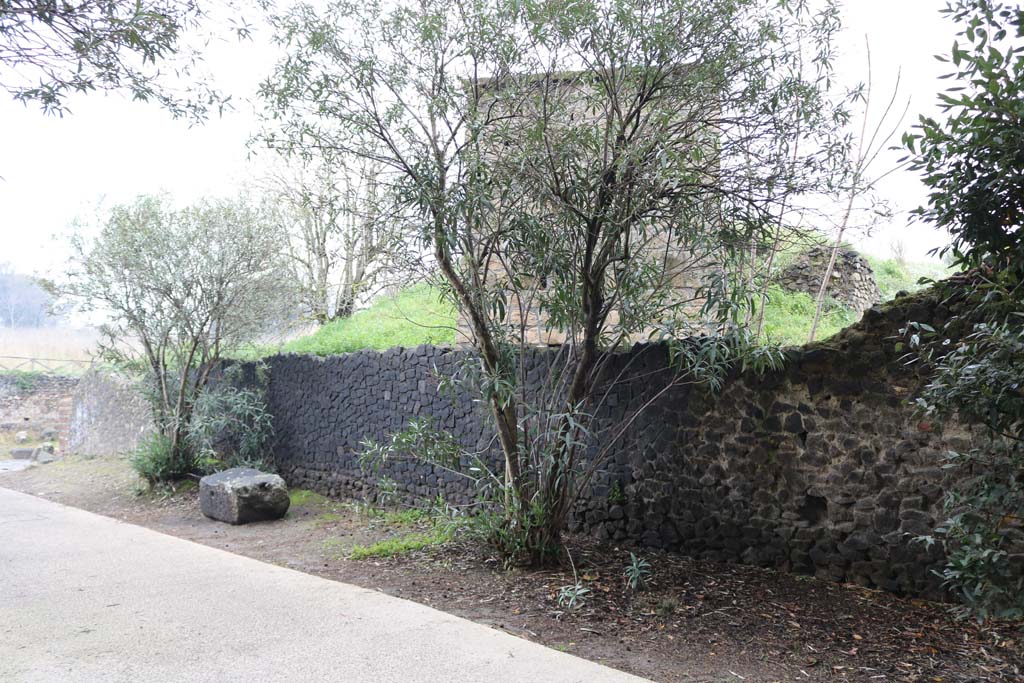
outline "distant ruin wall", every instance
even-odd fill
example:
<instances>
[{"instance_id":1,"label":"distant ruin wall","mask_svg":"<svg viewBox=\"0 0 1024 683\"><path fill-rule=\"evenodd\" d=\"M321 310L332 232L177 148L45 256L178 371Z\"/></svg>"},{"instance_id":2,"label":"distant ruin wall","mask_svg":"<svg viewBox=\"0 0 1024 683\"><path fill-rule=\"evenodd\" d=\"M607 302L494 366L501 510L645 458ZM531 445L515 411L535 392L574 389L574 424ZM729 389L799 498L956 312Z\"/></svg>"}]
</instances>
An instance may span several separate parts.
<instances>
[{"instance_id":1,"label":"distant ruin wall","mask_svg":"<svg viewBox=\"0 0 1024 683\"><path fill-rule=\"evenodd\" d=\"M52 431L57 431L57 441L67 439L74 393L79 382L78 378L30 373L0 374L0 431L12 433L25 431L31 439L44 439Z\"/></svg>"},{"instance_id":2,"label":"distant ruin wall","mask_svg":"<svg viewBox=\"0 0 1024 683\"><path fill-rule=\"evenodd\" d=\"M101 369L95 368L84 375L78 384L73 397L67 444L67 450L71 453L87 456L113 455L127 453L137 448L141 439L152 430L152 416L149 406L136 384Z\"/></svg>"},{"instance_id":3,"label":"distant ruin wall","mask_svg":"<svg viewBox=\"0 0 1024 683\"><path fill-rule=\"evenodd\" d=\"M672 550L707 558L771 566L913 594L939 594L939 586L930 571L942 560L937 549L910 543L914 536L928 532L939 515L947 473L938 463L945 450L962 447L971 434L963 430L939 431L915 418L907 403L921 381L901 361L892 336L906 319L940 321L948 314L934 297L920 296L868 311L862 322L832 340L789 352L784 368L765 376L737 375L715 396L683 386L670 387L630 423L636 409L664 388L670 377L665 347L644 344L612 359L608 377L621 376L596 412L597 443L609 445L608 434L628 423L624 436L612 444L594 485L580 497L571 528L604 539ZM356 457L366 439L383 440L415 418L430 417L436 426L450 430L465 447L498 455L489 420L465 394L450 396L438 391L438 377L452 373L465 351L438 346L320 358L290 355L269 358L269 402L277 433L276 460L288 483L337 496L372 495L380 479L361 470ZM383 472L409 497L431 498L441 491L450 502L470 500L470 486L459 476L422 463L390 462ZM527 355L527 384L542 382L555 350L536 348Z\"/></svg>"},{"instance_id":4,"label":"distant ruin wall","mask_svg":"<svg viewBox=\"0 0 1024 683\"><path fill-rule=\"evenodd\" d=\"M858 313L865 311L882 300L872 269L866 260L857 251L842 248L837 255L827 292L828 296ZM777 281L782 288L788 291L806 293L817 298L831 255L831 247L812 247L800 256L778 276Z\"/></svg>"}]
</instances>

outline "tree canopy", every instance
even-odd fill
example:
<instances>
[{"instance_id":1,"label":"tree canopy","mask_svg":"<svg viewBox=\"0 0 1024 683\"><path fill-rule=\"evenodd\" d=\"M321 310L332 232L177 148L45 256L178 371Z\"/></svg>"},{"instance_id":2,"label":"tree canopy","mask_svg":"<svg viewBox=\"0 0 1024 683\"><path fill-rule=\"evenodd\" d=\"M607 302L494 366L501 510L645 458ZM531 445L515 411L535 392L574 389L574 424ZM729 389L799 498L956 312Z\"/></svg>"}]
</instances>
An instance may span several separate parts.
<instances>
[{"instance_id":1,"label":"tree canopy","mask_svg":"<svg viewBox=\"0 0 1024 683\"><path fill-rule=\"evenodd\" d=\"M952 233L952 244L941 252L951 251L958 262L971 267L985 261L1024 269L1024 131L1024 61L1019 42L1024 35L1024 10L1017 5L987 0L958 0L948 3L943 13L962 26L949 54L939 58L956 70L946 76L954 84L939 96L939 105L947 115L946 121L922 116L917 129L906 134L903 140L911 153L911 170L919 171L930 192L927 206L917 210L918 217Z\"/></svg>"},{"instance_id":2,"label":"tree canopy","mask_svg":"<svg viewBox=\"0 0 1024 683\"><path fill-rule=\"evenodd\" d=\"M708 331L717 335L677 346L678 382L718 381L730 362L765 360L745 344L736 318L749 302L736 266L754 245L770 239L796 201L826 187L844 152L834 133L843 113L828 100L832 36L839 26L833 4L761 0L515 1L340 2L319 8L302 2L272 19L286 56L261 91L279 126L266 142L277 149L306 156L342 152L371 159L386 169L382 183L402 209L396 212L431 253L445 290L461 312L481 360L467 375L494 419L504 467L484 480L499 483L505 518L494 536L505 556L543 563L558 558L562 530L575 499L602 465L599 447L617 436L590 422L608 353L651 333L670 339ZM519 374L538 313L565 340L543 396L527 396ZM692 291L680 296L674 285L683 274L694 279Z\"/></svg>"},{"instance_id":3,"label":"tree canopy","mask_svg":"<svg viewBox=\"0 0 1024 683\"><path fill-rule=\"evenodd\" d=\"M38 104L47 112L61 115L67 111L67 98L71 93L97 91L124 91L137 100L158 102L174 115L203 120L213 108L224 107L226 100L223 95L201 84L182 87L168 78L167 70L187 81L201 56L183 48L183 35L199 26L205 14L200 0L139 0L135 3L115 0L4 0L0 4L0 86L19 101ZM249 27L241 22L234 29L241 38L248 35Z\"/></svg>"},{"instance_id":4,"label":"tree canopy","mask_svg":"<svg viewBox=\"0 0 1024 683\"><path fill-rule=\"evenodd\" d=\"M289 308L291 290L282 261L280 236L273 221L259 206L245 200L205 200L180 209L162 196L143 196L128 204L113 207L94 239L80 234L75 238L73 268L65 292L81 309L101 312L108 320L100 329L102 337L101 359L143 375L152 404L156 429L165 440L174 472L188 473L196 455L189 437L193 427L193 412L225 353L253 341Z\"/></svg>"}]
</instances>

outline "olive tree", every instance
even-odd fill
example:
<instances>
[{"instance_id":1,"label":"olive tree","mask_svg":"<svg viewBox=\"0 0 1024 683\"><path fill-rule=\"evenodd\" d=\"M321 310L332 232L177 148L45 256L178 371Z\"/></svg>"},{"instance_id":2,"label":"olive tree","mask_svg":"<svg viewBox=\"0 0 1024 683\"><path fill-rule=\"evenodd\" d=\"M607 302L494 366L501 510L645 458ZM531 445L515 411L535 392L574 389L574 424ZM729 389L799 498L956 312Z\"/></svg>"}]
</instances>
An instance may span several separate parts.
<instances>
[{"instance_id":1,"label":"olive tree","mask_svg":"<svg viewBox=\"0 0 1024 683\"><path fill-rule=\"evenodd\" d=\"M292 277L298 288L302 305L308 316L318 324L349 317L359 302L374 294L384 283L385 277L398 262L403 244L400 228L388 215L379 190L378 169L374 163L358 158L339 159L333 155L292 164L267 178L265 183L267 195L275 200L277 218L285 236Z\"/></svg>"},{"instance_id":2,"label":"olive tree","mask_svg":"<svg viewBox=\"0 0 1024 683\"><path fill-rule=\"evenodd\" d=\"M272 322L279 320L282 306L287 303L288 283L280 258L280 236L266 213L246 200L205 200L183 208L175 208L166 196L141 196L131 203L113 207L93 239L80 234L73 240L74 262L65 293L83 309L102 316L100 356L104 360L142 374L152 403L155 427L167 446L168 474L182 475L194 468L196 454L189 438L194 408L226 353L252 340Z\"/></svg>"},{"instance_id":3,"label":"olive tree","mask_svg":"<svg viewBox=\"0 0 1024 683\"><path fill-rule=\"evenodd\" d=\"M129 93L136 100L155 100L175 115L204 119L212 107L222 107L226 101L222 95L204 86L185 92L165 78L168 67L186 78L201 56L182 46L184 34L199 27L206 15L205 5L197 0L141 0L134 2L110 0L7 0L0 3L0 86L16 99L26 103L36 103L49 113L63 114L67 110L66 99L71 93L115 90ZM243 21L233 27L240 38L248 36L250 29Z\"/></svg>"},{"instance_id":4,"label":"olive tree","mask_svg":"<svg viewBox=\"0 0 1024 683\"><path fill-rule=\"evenodd\" d=\"M752 0L530 1L423 0L415 3L333 2L323 12L303 3L272 19L287 55L261 89L267 105L281 121L278 145L306 155L338 150L372 159L384 167L389 190L404 206L411 233L429 247L445 292L457 306L479 359L473 369L474 387L493 419L501 454L501 469L481 478L496 485L503 516L495 535L506 557L540 564L559 559L562 533L575 500L601 466L603 455L629 424L599 434L593 422L611 353L638 339L699 337L672 345L678 364L673 382L718 382L734 362L761 364L775 358L751 346L744 329L734 323L750 303L731 261L755 239L768 239L784 207L819 189L842 150L828 133L842 116L824 96L830 69L830 39L839 22L827 2L813 12L805 3ZM540 323L561 343L540 396L527 392L524 360ZM816 66L806 78L796 65L804 59Z\"/></svg>"}]
</instances>

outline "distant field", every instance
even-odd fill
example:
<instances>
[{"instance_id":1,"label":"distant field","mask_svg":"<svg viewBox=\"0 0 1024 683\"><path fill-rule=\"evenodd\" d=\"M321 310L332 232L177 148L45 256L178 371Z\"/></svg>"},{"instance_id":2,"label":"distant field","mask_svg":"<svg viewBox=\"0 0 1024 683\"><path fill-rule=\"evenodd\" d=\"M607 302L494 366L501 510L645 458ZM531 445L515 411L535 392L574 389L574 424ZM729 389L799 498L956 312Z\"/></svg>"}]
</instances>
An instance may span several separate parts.
<instances>
[{"instance_id":1,"label":"distant field","mask_svg":"<svg viewBox=\"0 0 1024 683\"><path fill-rule=\"evenodd\" d=\"M52 327L53 328L0 328L0 370L54 370L71 371L83 369L85 363L91 360L91 354L96 348L99 336L96 330L87 328L79 329L72 328ZM23 359L36 359L32 363Z\"/></svg>"}]
</instances>

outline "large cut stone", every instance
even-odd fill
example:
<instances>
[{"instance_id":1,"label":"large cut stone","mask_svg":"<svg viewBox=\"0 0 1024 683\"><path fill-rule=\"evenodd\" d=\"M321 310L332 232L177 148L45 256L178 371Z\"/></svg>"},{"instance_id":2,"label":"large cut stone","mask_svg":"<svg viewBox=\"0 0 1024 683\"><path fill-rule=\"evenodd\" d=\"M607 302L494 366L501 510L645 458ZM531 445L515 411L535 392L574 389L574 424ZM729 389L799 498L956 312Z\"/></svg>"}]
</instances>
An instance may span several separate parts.
<instances>
[{"instance_id":1,"label":"large cut stone","mask_svg":"<svg viewBox=\"0 0 1024 683\"><path fill-rule=\"evenodd\" d=\"M20 447L10 449L10 454L13 459L26 460L32 460L36 449L29 447Z\"/></svg>"},{"instance_id":2,"label":"large cut stone","mask_svg":"<svg viewBox=\"0 0 1024 683\"><path fill-rule=\"evenodd\" d=\"M288 492L283 479L279 475L265 473L249 468L234 468L203 477L200 482L200 501L203 514L213 519L233 524L243 524L256 521L278 519L286 513L290 504Z\"/></svg>"}]
</instances>

